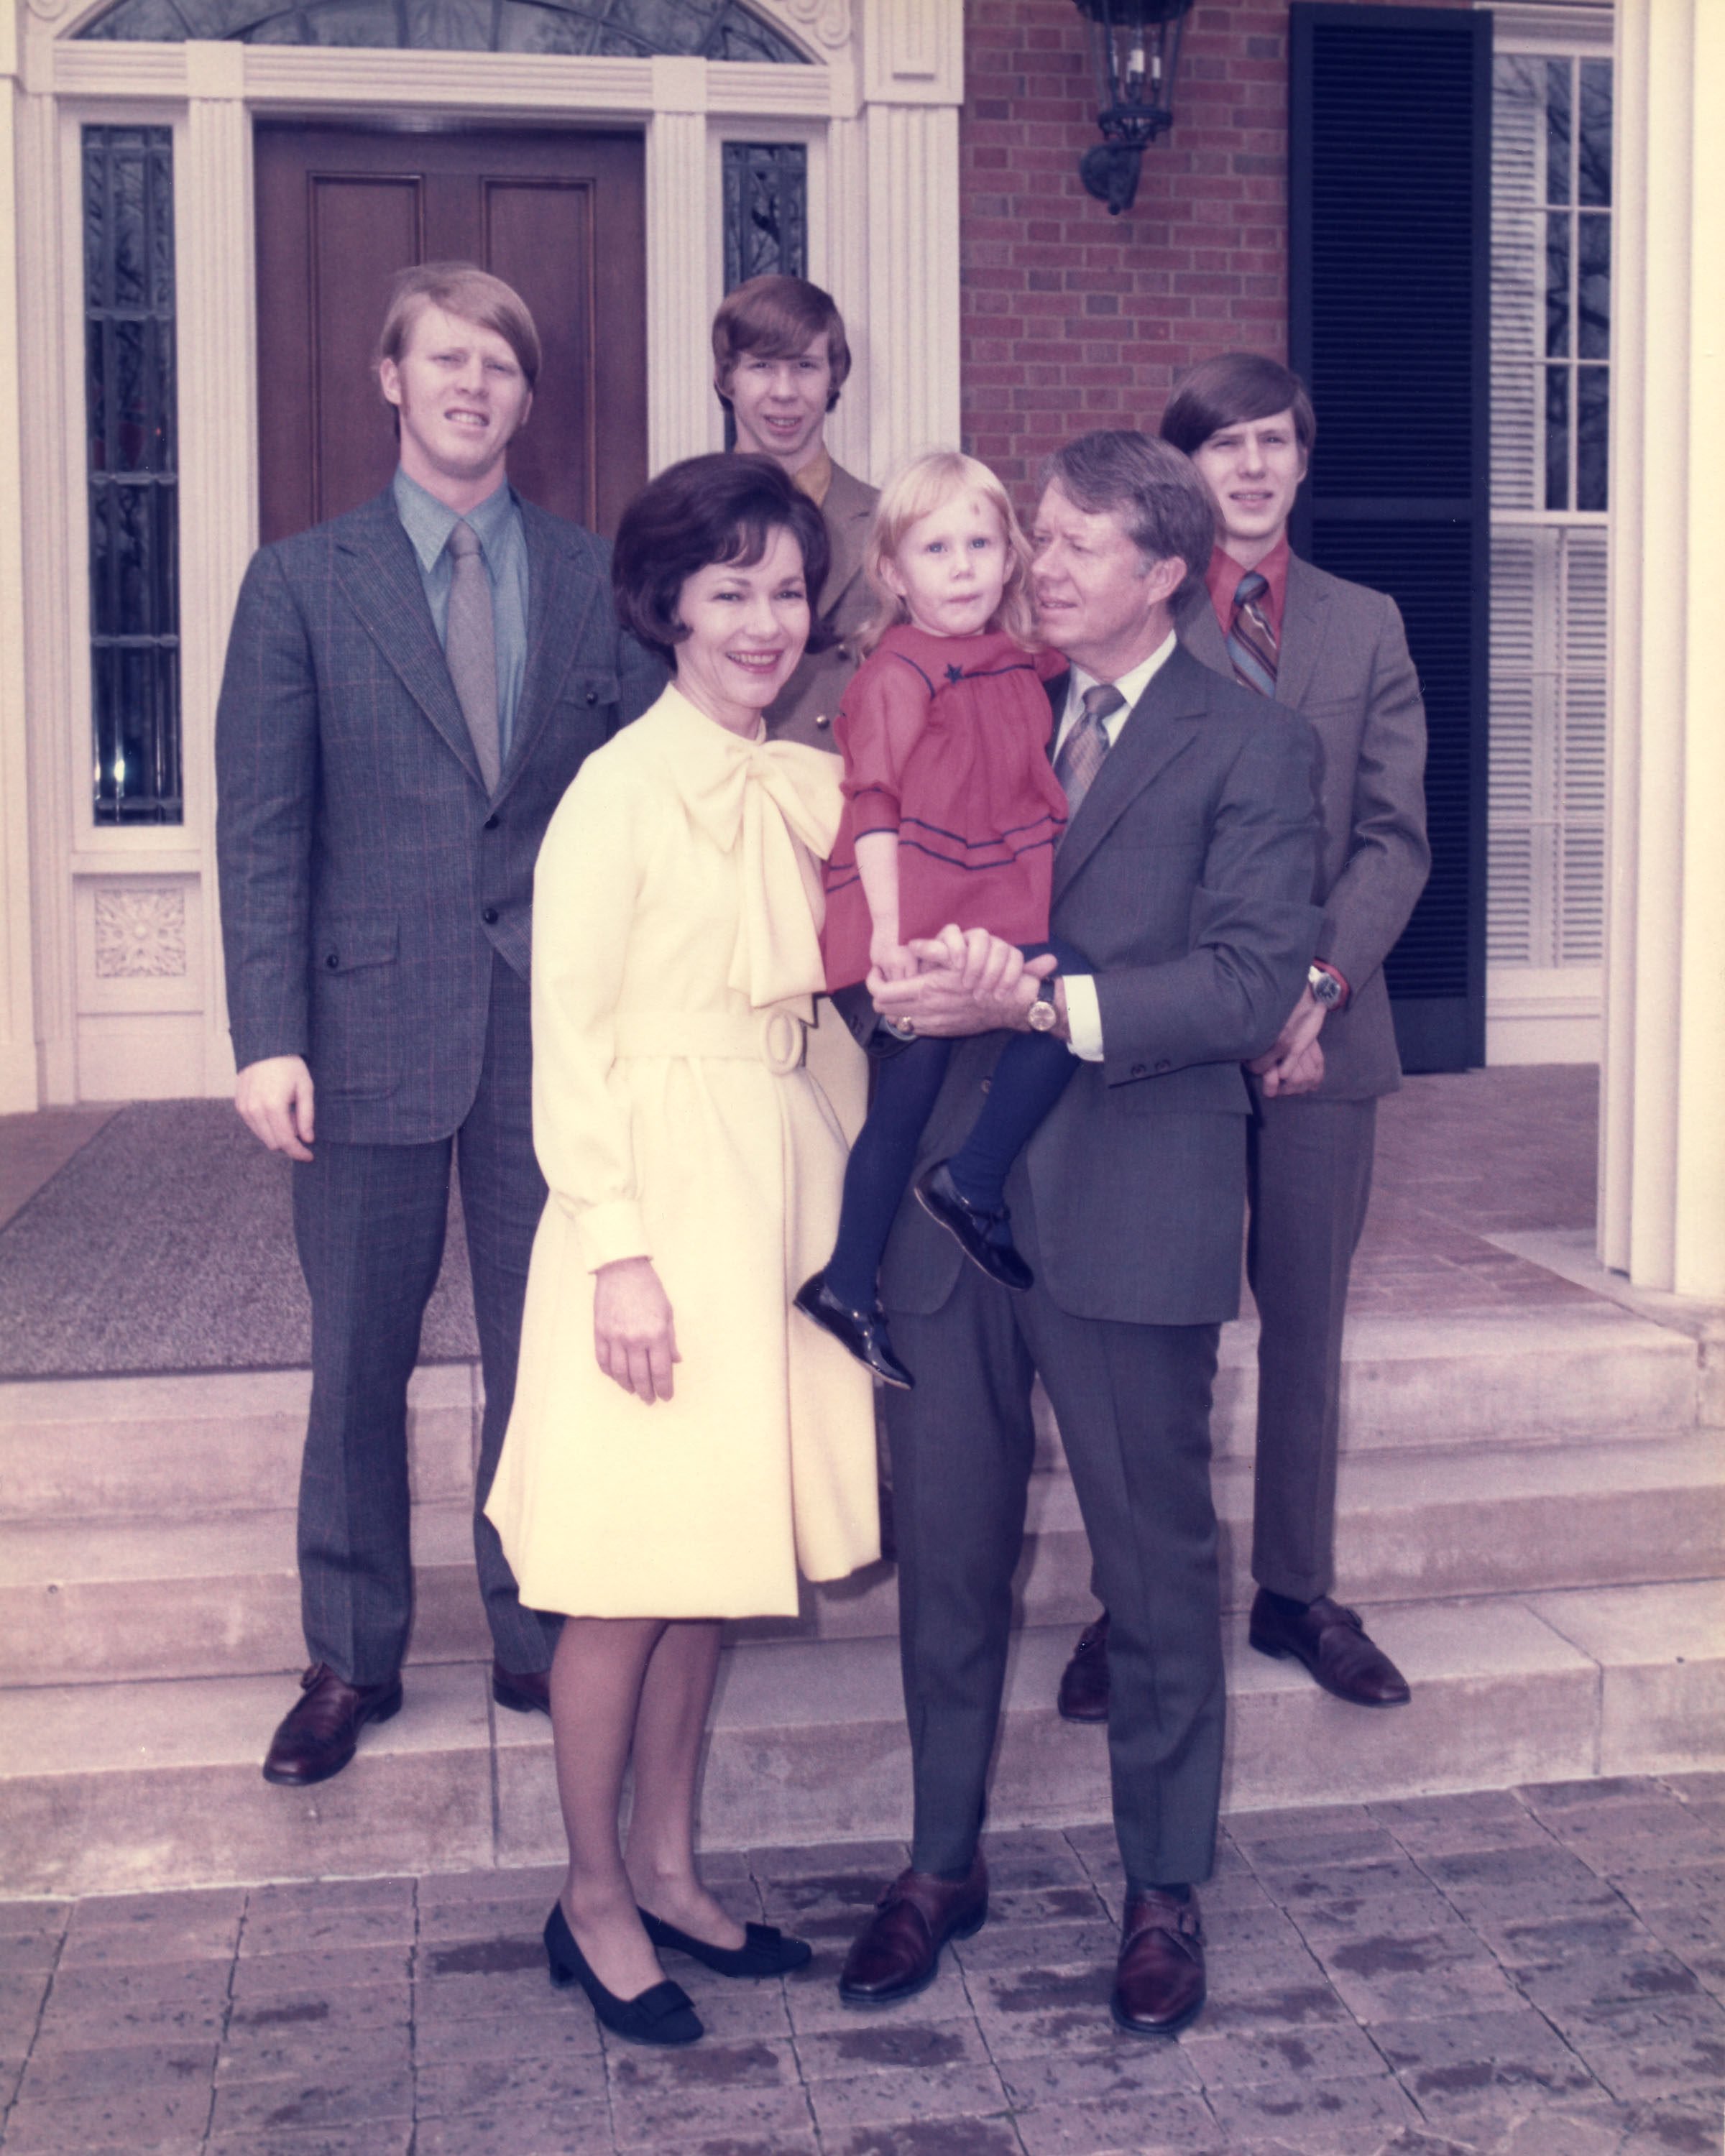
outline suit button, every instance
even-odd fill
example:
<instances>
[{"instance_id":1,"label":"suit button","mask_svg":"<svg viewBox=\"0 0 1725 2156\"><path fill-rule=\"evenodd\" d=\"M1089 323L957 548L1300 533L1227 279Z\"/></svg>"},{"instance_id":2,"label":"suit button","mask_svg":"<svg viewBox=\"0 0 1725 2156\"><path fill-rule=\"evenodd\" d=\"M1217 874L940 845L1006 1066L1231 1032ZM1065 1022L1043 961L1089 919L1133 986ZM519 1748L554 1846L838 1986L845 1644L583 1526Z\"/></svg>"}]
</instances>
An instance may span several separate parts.
<instances>
[{"instance_id":1,"label":"suit button","mask_svg":"<svg viewBox=\"0 0 1725 2156\"><path fill-rule=\"evenodd\" d=\"M339 970L339 955L333 951L326 954L325 963L327 968L331 970Z\"/></svg>"},{"instance_id":2,"label":"suit button","mask_svg":"<svg viewBox=\"0 0 1725 2156\"><path fill-rule=\"evenodd\" d=\"M598 693L595 689L589 687L585 693L585 701L588 706L593 706L598 701Z\"/></svg>"},{"instance_id":3,"label":"suit button","mask_svg":"<svg viewBox=\"0 0 1725 2156\"><path fill-rule=\"evenodd\" d=\"M487 816L481 828L487 831L494 830L498 828L500 821L498 815L494 813Z\"/></svg>"},{"instance_id":4,"label":"suit button","mask_svg":"<svg viewBox=\"0 0 1725 2156\"><path fill-rule=\"evenodd\" d=\"M1158 1062L1155 1066L1158 1074L1167 1073L1171 1068L1171 1064L1167 1059Z\"/></svg>"},{"instance_id":5,"label":"suit button","mask_svg":"<svg viewBox=\"0 0 1725 2156\"><path fill-rule=\"evenodd\" d=\"M1141 1063L1133 1065L1131 1068L1131 1075L1135 1078L1141 1078L1148 1074L1147 1066Z\"/></svg>"},{"instance_id":6,"label":"suit button","mask_svg":"<svg viewBox=\"0 0 1725 2156\"><path fill-rule=\"evenodd\" d=\"M824 729L830 726L831 723L830 718L824 715L819 715L815 721L816 727Z\"/></svg>"},{"instance_id":7,"label":"suit button","mask_svg":"<svg viewBox=\"0 0 1725 2156\"><path fill-rule=\"evenodd\" d=\"M481 909L481 921L487 925L494 925L499 918L498 910L492 906L486 906Z\"/></svg>"}]
</instances>

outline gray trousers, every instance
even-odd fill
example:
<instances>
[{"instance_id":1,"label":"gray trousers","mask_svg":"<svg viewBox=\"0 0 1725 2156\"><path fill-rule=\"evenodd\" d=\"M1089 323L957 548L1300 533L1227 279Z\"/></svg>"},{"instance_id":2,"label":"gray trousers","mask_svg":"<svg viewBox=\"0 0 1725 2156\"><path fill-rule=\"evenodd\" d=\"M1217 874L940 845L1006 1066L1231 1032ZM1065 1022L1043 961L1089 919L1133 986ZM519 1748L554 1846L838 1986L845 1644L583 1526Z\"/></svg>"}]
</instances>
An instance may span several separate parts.
<instances>
[{"instance_id":1,"label":"gray trousers","mask_svg":"<svg viewBox=\"0 0 1725 2156\"><path fill-rule=\"evenodd\" d=\"M1306 1602L1329 1594L1334 1585L1334 1537L1343 1337L1352 1260L1364 1224L1370 1195L1377 1102L1297 1098L1261 1100L1249 1133L1248 1275L1260 1318L1252 1564L1253 1578L1271 1591Z\"/></svg>"},{"instance_id":2,"label":"gray trousers","mask_svg":"<svg viewBox=\"0 0 1725 2156\"><path fill-rule=\"evenodd\" d=\"M514 1672L548 1667L557 1623L523 1609L495 1529L482 1516L512 1404L528 1260L547 1191L531 1146L529 986L494 958L486 1050L474 1106L454 1137L418 1145L344 1144L317 1138L312 1163L293 1168L294 1217L298 1250L312 1306L312 1391L300 1491L298 1540L303 1622L309 1653L353 1685L382 1683L400 1668L413 1615L406 1394L418 1354L423 1315L439 1274L445 1238L452 1149L459 1169L486 1398L477 1476L474 1537L480 1585L498 1659Z\"/></svg>"},{"instance_id":3,"label":"gray trousers","mask_svg":"<svg viewBox=\"0 0 1725 2156\"><path fill-rule=\"evenodd\" d=\"M966 1264L949 1302L933 1316L891 1312L893 1342L918 1378L915 1390L887 1396L900 1591L901 1663L914 1769L913 1865L944 1871L967 1866L977 1844L999 1712L1011 1618L1011 1579L1021 1547L1034 1440L1029 1399L1033 1375L1040 1372L1057 1415L1111 1623L1113 1703L1108 1729L1115 1824L1128 1876L1162 1883L1202 1881L1212 1868L1219 1793L1224 1713L1215 1518L1210 1496L1209 1422L1219 1327L1118 1324L1070 1317L1040 1288L1014 1296Z\"/></svg>"}]
</instances>

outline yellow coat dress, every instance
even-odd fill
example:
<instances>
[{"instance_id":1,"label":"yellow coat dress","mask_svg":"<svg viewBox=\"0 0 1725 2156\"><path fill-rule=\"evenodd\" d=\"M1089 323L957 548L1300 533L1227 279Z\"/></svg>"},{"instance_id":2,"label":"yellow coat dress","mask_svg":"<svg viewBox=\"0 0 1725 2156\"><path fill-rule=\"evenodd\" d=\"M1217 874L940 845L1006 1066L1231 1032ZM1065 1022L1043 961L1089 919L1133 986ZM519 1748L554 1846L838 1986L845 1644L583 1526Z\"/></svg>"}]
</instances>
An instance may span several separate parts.
<instances>
[{"instance_id":1,"label":"yellow coat dress","mask_svg":"<svg viewBox=\"0 0 1725 2156\"><path fill-rule=\"evenodd\" d=\"M589 1616L725 1617L795 1614L798 1569L814 1580L839 1578L879 1555L872 1382L843 1348L790 1307L790 1294L830 1254L846 1150L834 1111L803 1065L803 1041L821 978L819 869L841 813L835 759L792 742L746 742L710 721L672 686L649 711L587 760L552 818L536 871L532 988L535 1145L551 1192L532 1250L513 1412L487 1507L528 1606ZM593 1270L607 1262L642 1254L650 1257L671 1303L678 1352L673 1399L646 1404L605 1375L593 1351Z\"/></svg>"}]
</instances>

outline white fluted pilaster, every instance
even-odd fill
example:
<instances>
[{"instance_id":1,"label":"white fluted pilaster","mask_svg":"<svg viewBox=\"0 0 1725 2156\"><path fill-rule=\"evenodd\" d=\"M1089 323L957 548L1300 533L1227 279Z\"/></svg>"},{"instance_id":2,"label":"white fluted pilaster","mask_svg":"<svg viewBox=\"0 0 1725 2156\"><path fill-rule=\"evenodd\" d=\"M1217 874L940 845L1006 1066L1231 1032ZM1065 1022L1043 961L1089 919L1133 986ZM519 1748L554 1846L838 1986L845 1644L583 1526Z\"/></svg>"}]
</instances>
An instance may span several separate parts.
<instances>
[{"instance_id":1,"label":"white fluted pilaster","mask_svg":"<svg viewBox=\"0 0 1725 2156\"><path fill-rule=\"evenodd\" d=\"M198 850L206 865L194 897L204 928L194 944L203 973L204 1091L225 1092L233 1077L221 969L218 891L213 869L215 804L213 719L233 606L257 535L255 300L253 234L252 129L244 99L244 46L196 44L187 48L190 100L177 165L177 321L181 527L181 619L186 843Z\"/></svg>"},{"instance_id":2,"label":"white fluted pilaster","mask_svg":"<svg viewBox=\"0 0 1725 2156\"><path fill-rule=\"evenodd\" d=\"M678 459L722 446L722 419L711 388L710 326L717 296L713 228L701 209L710 194L705 63L699 60L658 59L652 62L655 110L646 131L645 180L648 264L649 466L655 473Z\"/></svg>"},{"instance_id":3,"label":"white fluted pilaster","mask_svg":"<svg viewBox=\"0 0 1725 2156\"><path fill-rule=\"evenodd\" d=\"M45 1105L77 1099L74 932L69 872L74 776L80 747L87 802L90 746L86 720L79 742L68 741L68 714L88 706L74 696L72 668L73 492L84 480L69 453L76 419L67 407L75 372L64 336L67 270L58 112L51 95L28 95L17 104L17 346L21 381L33 385L33 422L20 429L23 524L29 542L23 561L30 858L39 1098Z\"/></svg>"},{"instance_id":4,"label":"white fluted pilaster","mask_svg":"<svg viewBox=\"0 0 1725 2156\"><path fill-rule=\"evenodd\" d=\"M33 1110L39 1101L30 920L30 861L25 678L23 563L25 541L22 490L20 375L16 305L0 325L0 1114ZM10 70L0 75L0 293L16 295L18 274L15 182L18 94Z\"/></svg>"},{"instance_id":5,"label":"white fluted pilaster","mask_svg":"<svg viewBox=\"0 0 1725 2156\"><path fill-rule=\"evenodd\" d=\"M1605 1030L1601 1137L1600 1256L1641 1286L1710 1298L1725 1297L1725 673L1718 662L1717 625L1725 579L1725 514L1716 480L1725 463L1725 275L1717 238L1725 222L1725 15L1713 0L1619 0L1617 25L1611 572L1611 701Z\"/></svg>"}]
</instances>

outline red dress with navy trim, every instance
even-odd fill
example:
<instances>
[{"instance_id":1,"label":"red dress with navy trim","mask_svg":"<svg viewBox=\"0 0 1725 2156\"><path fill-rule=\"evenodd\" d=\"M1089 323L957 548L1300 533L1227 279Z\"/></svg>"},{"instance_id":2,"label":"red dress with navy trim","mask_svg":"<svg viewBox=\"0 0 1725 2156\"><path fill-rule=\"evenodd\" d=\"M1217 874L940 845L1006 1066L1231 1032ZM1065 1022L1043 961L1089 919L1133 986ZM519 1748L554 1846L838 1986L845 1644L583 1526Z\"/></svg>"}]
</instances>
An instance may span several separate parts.
<instances>
[{"instance_id":1,"label":"red dress with navy trim","mask_svg":"<svg viewBox=\"0 0 1725 2156\"><path fill-rule=\"evenodd\" d=\"M1004 632L942 639L906 623L892 628L851 680L833 728L845 762L843 819L825 873L826 910L822 946L830 991L861 981L868 973L871 921L855 855L857 838L883 829L897 833L901 939L931 936L948 922L984 928L1014 944L1047 939L1054 851L1065 823L1066 803L1046 754L1053 719L1043 680L1070 663L1055 654L1033 655Z\"/></svg>"}]
</instances>

